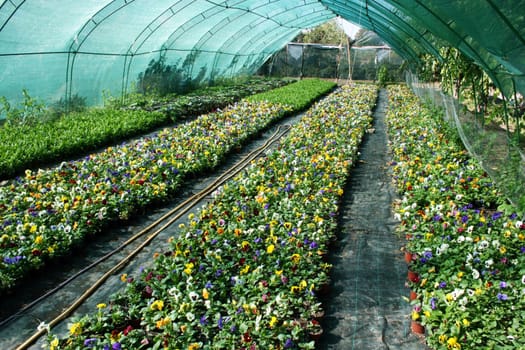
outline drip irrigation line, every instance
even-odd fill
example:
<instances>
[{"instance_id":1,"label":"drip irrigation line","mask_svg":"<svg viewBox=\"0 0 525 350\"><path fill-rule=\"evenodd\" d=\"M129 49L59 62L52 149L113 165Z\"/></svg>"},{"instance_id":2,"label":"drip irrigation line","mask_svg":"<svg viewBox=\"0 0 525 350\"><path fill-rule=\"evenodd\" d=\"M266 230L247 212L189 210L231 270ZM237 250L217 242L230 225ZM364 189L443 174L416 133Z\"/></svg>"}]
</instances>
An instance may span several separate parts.
<instances>
[{"instance_id":1,"label":"drip irrigation line","mask_svg":"<svg viewBox=\"0 0 525 350\"><path fill-rule=\"evenodd\" d=\"M69 278L58 286L37 299L9 318L10 320L37 303L44 298L48 297L88 270L115 254L134 241L148 233L164 221L167 221L155 231L148 236L143 242L117 264L103 275L72 304L43 327L36 332L16 348L16 350L25 350L52 328L65 319L80 306L110 277L126 265L154 239L194 206L204 197L216 190L216 188L232 178L242 171L251 161L259 156L273 144L285 135L290 129L291 125L280 125L264 144L250 153L226 171L212 183L198 193L190 197L155 221L147 227L130 238L120 246L90 265ZM6 322L4 320L0 326Z\"/></svg>"}]
</instances>

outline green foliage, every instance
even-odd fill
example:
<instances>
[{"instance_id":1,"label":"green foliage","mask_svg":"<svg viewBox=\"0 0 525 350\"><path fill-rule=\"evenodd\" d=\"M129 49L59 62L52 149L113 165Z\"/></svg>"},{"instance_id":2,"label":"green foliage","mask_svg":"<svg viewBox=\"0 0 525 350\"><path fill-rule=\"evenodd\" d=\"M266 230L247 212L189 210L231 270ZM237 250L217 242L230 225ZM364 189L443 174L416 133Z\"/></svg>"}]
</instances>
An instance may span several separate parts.
<instances>
[{"instance_id":1,"label":"green foliage","mask_svg":"<svg viewBox=\"0 0 525 350\"><path fill-rule=\"evenodd\" d=\"M390 79L387 67L385 65L381 65L377 73L377 82L380 87L385 87L387 82L391 81L390 80Z\"/></svg>"},{"instance_id":2,"label":"green foliage","mask_svg":"<svg viewBox=\"0 0 525 350\"><path fill-rule=\"evenodd\" d=\"M8 123L0 129L0 178L6 178L20 173L27 168L39 166L97 148L139 133L144 130L149 130L166 122L167 117L160 113L153 113L142 111L120 111L108 109L92 109L81 113L73 113L67 116L63 116L47 123L23 124L13 125Z\"/></svg>"},{"instance_id":3,"label":"green foliage","mask_svg":"<svg viewBox=\"0 0 525 350\"><path fill-rule=\"evenodd\" d=\"M496 181L502 190L520 213L525 213L525 195L522 190L525 186L525 175L523 167L523 161L516 145L514 144L509 147L509 153L504 162L501 162L501 170L496 175Z\"/></svg>"},{"instance_id":4,"label":"green foliage","mask_svg":"<svg viewBox=\"0 0 525 350\"><path fill-rule=\"evenodd\" d=\"M86 98L75 94L69 100L63 97L49 106L49 113L51 116L51 118L57 118L71 112L81 112L85 110L87 106L86 102Z\"/></svg>"},{"instance_id":5,"label":"green foliage","mask_svg":"<svg viewBox=\"0 0 525 350\"><path fill-rule=\"evenodd\" d=\"M156 94L162 96L172 93L186 93L196 89L201 85L207 69L202 68L194 79L191 73L196 54L190 54L179 68L177 64L169 66L166 62L166 57L163 53L158 60L151 60L145 71L139 74L136 86L138 93L145 94Z\"/></svg>"},{"instance_id":6,"label":"green foliage","mask_svg":"<svg viewBox=\"0 0 525 350\"><path fill-rule=\"evenodd\" d=\"M385 45L385 44L382 40L375 32L362 28L356 33L355 37L355 41L357 46L378 46Z\"/></svg>"},{"instance_id":7,"label":"green foliage","mask_svg":"<svg viewBox=\"0 0 525 350\"><path fill-rule=\"evenodd\" d=\"M296 110L300 110L305 108L321 95L331 91L336 85L334 82L317 79L304 79L280 88L248 97L247 100L252 102L261 101L268 101L292 106Z\"/></svg>"},{"instance_id":8,"label":"green foliage","mask_svg":"<svg viewBox=\"0 0 525 350\"><path fill-rule=\"evenodd\" d=\"M346 35L342 29L336 24L335 20L331 20L320 25L314 28L300 34L294 41L304 43L314 43L327 44L338 45L346 41Z\"/></svg>"},{"instance_id":9,"label":"green foliage","mask_svg":"<svg viewBox=\"0 0 525 350\"><path fill-rule=\"evenodd\" d=\"M29 125L38 122L46 113L46 107L44 103L35 98L31 97L26 89L23 89L22 93L24 98L22 102L18 106L14 106L9 103L6 97L2 96L0 98L0 115L5 114L6 118L6 125L12 126L21 125Z\"/></svg>"}]
</instances>

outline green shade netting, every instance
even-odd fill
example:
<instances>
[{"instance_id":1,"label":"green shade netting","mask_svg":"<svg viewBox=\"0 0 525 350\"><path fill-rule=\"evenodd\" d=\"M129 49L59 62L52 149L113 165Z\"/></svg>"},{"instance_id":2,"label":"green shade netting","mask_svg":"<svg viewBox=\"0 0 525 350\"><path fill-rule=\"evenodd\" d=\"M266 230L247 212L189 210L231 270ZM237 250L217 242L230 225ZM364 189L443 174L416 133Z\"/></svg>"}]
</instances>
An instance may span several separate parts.
<instances>
[{"instance_id":1,"label":"green shade netting","mask_svg":"<svg viewBox=\"0 0 525 350\"><path fill-rule=\"evenodd\" d=\"M88 98L91 103L99 103L104 89L118 95L137 79L138 74L144 71L150 61L164 54L168 65L177 65L194 77L204 74L204 78L252 73L273 53L298 34L302 28L316 26L336 16L318 1L226 1L158 0L154 1L138 0L105 1L99 0L68 1L46 0L18 1L11 0L0 3L0 74L2 78L0 93L10 99L16 99L24 88L48 101L57 100L65 96L77 94Z\"/></svg>"},{"instance_id":2,"label":"green shade netting","mask_svg":"<svg viewBox=\"0 0 525 350\"><path fill-rule=\"evenodd\" d=\"M498 1L494 0L379 0L372 1L358 0L351 1L335 0L321 1L342 17L377 33L402 56L415 62L422 53L429 53L439 57L438 49L442 46L456 47L482 67L507 96L513 95L514 89L525 94L525 0Z\"/></svg>"},{"instance_id":3,"label":"green shade netting","mask_svg":"<svg viewBox=\"0 0 525 350\"><path fill-rule=\"evenodd\" d=\"M88 103L101 103L103 90L117 96L131 90L139 74L145 70L150 62L163 56L166 63L177 67L189 77L203 80L253 73L274 53L280 49L303 29L318 25L338 15L376 33L406 60L417 64L422 54L429 53L439 57L439 48L444 45L457 47L485 70L507 96L515 90L525 93L525 0L373 0L286 0L247 0L243 1L175 0L82 0L0 0L0 94L13 101L20 100L22 89L49 102L77 94L88 99Z\"/></svg>"}]
</instances>

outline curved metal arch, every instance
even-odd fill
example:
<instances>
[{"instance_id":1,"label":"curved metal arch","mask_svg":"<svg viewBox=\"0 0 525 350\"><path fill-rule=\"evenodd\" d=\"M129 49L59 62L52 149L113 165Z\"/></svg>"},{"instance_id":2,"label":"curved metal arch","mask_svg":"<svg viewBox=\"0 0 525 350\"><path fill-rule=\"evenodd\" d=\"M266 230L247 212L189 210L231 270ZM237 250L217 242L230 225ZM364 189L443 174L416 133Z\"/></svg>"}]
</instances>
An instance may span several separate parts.
<instances>
[{"instance_id":1,"label":"curved metal arch","mask_svg":"<svg viewBox=\"0 0 525 350\"><path fill-rule=\"evenodd\" d=\"M272 34L272 32L285 27L277 26L269 29L265 28L262 32L257 32L252 34L245 44L239 49L239 52L253 52L248 50L252 44L253 37L266 37ZM237 38L246 33L246 29L250 29L252 30L256 27L252 27L253 22L248 25L240 29L235 35L231 36L229 40L224 43L218 51L221 52L228 51L232 44ZM315 23L320 23L333 17L333 13L329 17L322 16L318 17L315 17L316 19L322 17L322 19L318 21L307 19L306 20L304 16L293 20L294 22L299 20L303 21L308 24L303 27L307 27ZM308 14L306 16L319 16L319 11ZM265 22L257 23L257 26L265 24ZM291 28L296 28L295 23ZM298 29L304 26L297 26Z\"/></svg>"},{"instance_id":2,"label":"curved metal arch","mask_svg":"<svg viewBox=\"0 0 525 350\"><path fill-rule=\"evenodd\" d=\"M266 20L263 18L258 18L253 21L240 28L239 29L239 30L227 39L221 46L218 51L220 52L225 51L230 47L230 45L241 37L246 35L246 33L260 25L264 22L265 24Z\"/></svg>"},{"instance_id":3,"label":"curved metal arch","mask_svg":"<svg viewBox=\"0 0 525 350\"><path fill-rule=\"evenodd\" d=\"M338 4L332 3L328 6L329 8L338 7L333 11L342 17L359 24L359 26L372 30L374 26L369 17L363 18L361 15L361 9L360 5L352 3L348 3L348 8ZM405 42L397 35L385 35L389 32L387 26L384 25L380 28L376 28L377 33L383 38L390 38L386 40L403 58L417 62L420 60L418 54L412 48L408 48ZM357 15L348 12L349 9L354 10ZM358 21L353 20L358 15Z\"/></svg>"},{"instance_id":4,"label":"curved metal arch","mask_svg":"<svg viewBox=\"0 0 525 350\"><path fill-rule=\"evenodd\" d=\"M191 28L199 24L203 21L207 19L208 17L203 16L203 13L200 13L192 17L187 20L176 29L162 45L162 49L169 50L178 39ZM221 11L223 11L216 7L213 7L204 12L213 12L210 17L212 17Z\"/></svg>"},{"instance_id":5,"label":"curved metal arch","mask_svg":"<svg viewBox=\"0 0 525 350\"><path fill-rule=\"evenodd\" d=\"M220 51L215 54L215 55L212 67L212 71L216 71L218 69L216 69L221 57L221 53ZM290 35L289 31L278 36L276 40L280 40L280 39L284 40L288 39ZM262 54L262 52L254 51L249 51L250 53L242 56L250 57L253 56L258 56ZM275 31L283 28L276 26L278 27L274 27L271 31ZM236 64L239 62L233 62L233 59L229 66L233 66L231 65ZM241 49L239 52L246 52ZM251 43L251 38L250 41ZM270 45L265 45L268 46Z\"/></svg>"},{"instance_id":6,"label":"curved metal arch","mask_svg":"<svg viewBox=\"0 0 525 350\"><path fill-rule=\"evenodd\" d=\"M177 0L174 4L170 6L164 11L156 17L147 25L144 28L135 38L131 43L131 44L126 51L126 55L136 55L137 53L153 34L154 33L170 20L177 15L177 12L183 10L187 7L190 6L193 1L191 0Z\"/></svg>"},{"instance_id":7,"label":"curved metal arch","mask_svg":"<svg viewBox=\"0 0 525 350\"><path fill-rule=\"evenodd\" d=\"M250 54L243 55L248 61L252 57L258 56L259 57L269 56L275 52L275 50L270 51L262 51L254 52ZM288 32L283 34L276 38L275 42L281 41L285 41L289 40L290 34ZM220 53L217 53L214 60L213 67L213 71L217 71L216 67L220 58ZM238 64L238 60L232 60L232 61L227 69L234 70L235 66ZM272 46L273 45L267 42L266 47ZM261 59L261 64L264 63L264 59ZM255 63L251 63L250 66L255 66ZM246 61L242 66L247 66ZM279 28L281 27L276 27Z\"/></svg>"},{"instance_id":8,"label":"curved metal arch","mask_svg":"<svg viewBox=\"0 0 525 350\"><path fill-rule=\"evenodd\" d=\"M180 38L183 33L186 32L194 26L200 24L200 22L193 23L186 27L186 24L190 23L193 19L202 16L200 14L188 20L175 31L162 46L167 49L169 49L173 46L175 41ZM254 10L236 6L231 6L226 3L222 4L219 4L210 0L205 0L219 8L234 9L240 10L246 12L252 13L257 16L261 17L274 22L279 25L285 27L289 27L289 25L284 25L281 23L276 21L268 15L263 15ZM254 7L255 9L259 9L277 1L268 1L261 5ZM282 10L278 13L285 13L292 8L288 8L288 9ZM298 5L300 6L292 7L294 8L305 5ZM245 0L240 2L246 2ZM301 28L295 28L298 29L303 29ZM326 10L327 12L330 10Z\"/></svg>"},{"instance_id":9,"label":"curved metal arch","mask_svg":"<svg viewBox=\"0 0 525 350\"><path fill-rule=\"evenodd\" d=\"M376 3L372 4L367 1L367 15L368 21L372 27L371 30L378 31L376 25L381 27L387 30L387 26L382 23L387 22L404 34L409 37L416 37L423 41L419 44L427 51L439 57L439 51L419 32L411 26L395 13L383 5ZM361 8L355 3L346 4L343 8L340 4L334 2L332 6L334 6L338 9L334 11L340 13L338 10L344 10L347 8L357 11ZM383 21L376 24L372 23L374 17L380 17ZM385 12L391 13L397 20L391 17L387 16ZM343 16L343 13L340 14L344 17L350 17L346 11ZM397 36L393 30L388 32ZM372 17L369 12L369 11L373 12ZM385 30L381 31L385 34ZM402 38L397 41L402 41Z\"/></svg>"},{"instance_id":10,"label":"curved metal arch","mask_svg":"<svg viewBox=\"0 0 525 350\"><path fill-rule=\"evenodd\" d=\"M98 26L99 24L135 1L136 0L112 0L93 15L81 28L72 41L68 49L68 54L66 70L66 103L71 100L73 87L72 88L73 76L73 69L76 59L77 53L81 47ZM100 17L100 21L96 20Z\"/></svg>"},{"instance_id":11,"label":"curved metal arch","mask_svg":"<svg viewBox=\"0 0 525 350\"><path fill-rule=\"evenodd\" d=\"M269 17L269 15L263 15L255 11L254 9L260 9L274 3L273 1L267 2L258 6L253 9L248 9L237 6L239 4L247 1L241 1L235 6L231 6L227 4L218 4L212 1L205 0L216 6L209 9L213 14L206 16L202 16L202 14L195 16L187 21L177 29L163 45L163 49L171 50L171 48L181 36L193 27L213 16L223 11L224 8L242 11L240 14L235 14L238 19L244 13L248 12L267 20L270 20L277 23L276 21ZM219 30L224 27L225 22L231 22L231 15L226 17L207 31L205 35L201 37L193 47L192 52L198 53L202 47L214 34L214 30ZM279 14L284 13L290 9L280 10ZM193 70L193 65L190 69L190 75Z\"/></svg>"},{"instance_id":12,"label":"curved metal arch","mask_svg":"<svg viewBox=\"0 0 525 350\"><path fill-rule=\"evenodd\" d=\"M174 4L170 6L147 25L134 39L126 51L124 66L122 86L121 93L123 98L126 95L129 83L129 75L133 59L142 47L154 33L175 16L177 15L177 11L180 11L192 4L192 0L177 0ZM154 25L157 21L159 25Z\"/></svg>"},{"instance_id":13,"label":"curved metal arch","mask_svg":"<svg viewBox=\"0 0 525 350\"><path fill-rule=\"evenodd\" d=\"M250 39L246 44L239 49L240 52L267 52L267 48L273 46L277 42L284 41L290 36L290 32L287 32L280 35L275 39L269 40L264 40L255 42ZM320 15L316 12L312 12L306 16L310 16L317 15L311 19L306 19L305 16L296 18L294 21L301 21L305 23L303 27L307 27L313 25L319 24L331 18L333 18L333 14L327 15ZM282 28L283 27L276 27L266 33L263 37L266 38L271 38L274 31ZM275 53L274 49L271 53Z\"/></svg>"},{"instance_id":14,"label":"curved metal arch","mask_svg":"<svg viewBox=\"0 0 525 350\"><path fill-rule=\"evenodd\" d=\"M501 91L504 91L502 83L494 73L493 71L475 49L466 41L464 36L454 30L439 16L427 6L423 4L420 0L413 0L431 16L444 26L444 28L458 40L458 42L463 43L476 57L475 61L478 62L483 69L490 77ZM404 9L410 13L403 4L399 4L396 0L392 0L397 3L399 7L398 8ZM413 20L419 23L419 20L412 16L408 16ZM464 51L459 48L459 45L457 45L459 50L464 53ZM433 34L438 37L440 35Z\"/></svg>"},{"instance_id":15,"label":"curved metal arch","mask_svg":"<svg viewBox=\"0 0 525 350\"><path fill-rule=\"evenodd\" d=\"M0 13L5 12L7 13L6 19L0 26L0 32L4 29L7 24L13 17L20 8L26 1L27 0L23 0L18 4L13 3L13 1L5 1L0 7ZM7 8L8 4L9 5L9 4L13 6L15 7L11 9Z\"/></svg>"},{"instance_id":16,"label":"curved metal arch","mask_svg":"<svg viewBox=\"0 0 525 350\"><path fill-rule=\"evenodd\" d=\"M228 51L225 48L225 43L229 42L230 45L232 41L232 37L237 37L237 34L242 32L246 33L245 29L249 28L253 29L252 25L258 21L256 19L239 30L227 40L223 44L217 51L214 61L212 70L214 70L216 66L218 56L223 52ZM267 17L275 18L275 16L279 16L289 11L303 7L305 5L299 5L291 7L284 9L279 9L266 15L266 17L261 15L262 21L257 24L260 25L268 21ZM305 27L300 25L292 24L289 22L286 26L279 24L274 28L280 28L301 29ZM211 38L209 37L203 37L195 46L197 53L203 45ZM332 12L325 9L321 9L317 10L314 10L308 14L308 16L319 13L329 12L331 17L334 16ZM259 36L259 33L253 33L248 41L255 36ZM270 3L266 3L258 7L258 9L262 8L268 5ZM292 22L296 22L299 18L304 19L304 15L303 17L296 17ZM218 27L223 23L219 23L214 27ZM276 23L280 23L278 20L272 20ZM242 49L237 52L247 52ZM234 23L229 21L230 16L227 18L230 23Z\"/></svg>"},{"instance_id":17,"label":"curved metal arch","mask_svg":"<svg viewBox=\"0 0 525 350\"><path fill-rule=\"evenodd\" d=\"M239 12L230 15L225 17L208 30L194 45L193 50L198 51L219 31L225 28L228 24L232 23L236 20L245 15L245 13Z\"/></svg>"},{"instance_id":18,"label":"curved metal arch","mask_svg":"<svg viewBox=\"0 0 525 350\"><path fill-rule=\"evenodd\" d=\"M228 8L235 9L255 14L255 15L263 17L278 24L279 26L288 26L273 19L272 16L276 14L268 14L264 15L257 12L256 10L267 6L272 4L277 1L270 0L252 8L246 8L235 6L231 6L217 3L211 0L204 0L216 6ZM315 4L318 4L318 2L314 1L310 3L307 3L306 0L303 0L303 4L285 8L282 11L280 7L278 9L278 14L285 13L296 8L307 6Z\"/></svg>"},{"instance_id":19,"label":"curved metal arch","mask_svg":"<svg viewBox=\"0 0 525 350\"><path fill-rule=\"evenodd\" d=\"M315 11L305 16L296 18L294 21L298 21L300 20L305 23L308 23L303 27L308 27L314 25L322 23L328 19L333 18L333 14L329 15L323 15L319 16ZM240 51L245 52L253 52L264 51L263 47L267 46L263 43L263 45L258 45L250 40L245 45L241 47ZM265 34L265 37L270 37L273 31L282 28L280 27L276 27L271 30ZM317 16L310 19L305 19L311 16ZM276 42L276 40L273 41Z\"/></svg>"}]
</instances>

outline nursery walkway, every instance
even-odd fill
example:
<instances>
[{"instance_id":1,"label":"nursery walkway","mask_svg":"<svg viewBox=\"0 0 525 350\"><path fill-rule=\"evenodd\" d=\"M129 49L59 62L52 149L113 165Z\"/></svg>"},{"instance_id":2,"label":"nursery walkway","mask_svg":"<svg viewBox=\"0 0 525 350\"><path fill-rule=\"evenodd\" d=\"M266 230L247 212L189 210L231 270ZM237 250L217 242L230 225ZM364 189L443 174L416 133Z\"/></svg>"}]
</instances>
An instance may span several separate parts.
<instances>
[{"instance_id":1,"label":"nursery walkway","mask_svg":"<svg viewBox=\"0 0 525 350\"><path fill-rule=\"evenodd\" d=\"M396 235L394 231L396 224L391 211L392 200L396 196L387 167L388 158L386 128L384 119L387 102L386 90L381 89L374 115L374 126L375 131L366 135L360 149L361 154L358 162L351 172L341 207L340 230L336 244L331 253L330 261L333 265L331 277L332 283L330 291L323 299L325 314L322 324L325 331L318 344L317 349L360 350L396 349L411 350L426 349L423 339L410 332L410 305L406 299L410 291L405 287L407 268L400 250L402 242Z\"/></svg>"}]
</instances>

